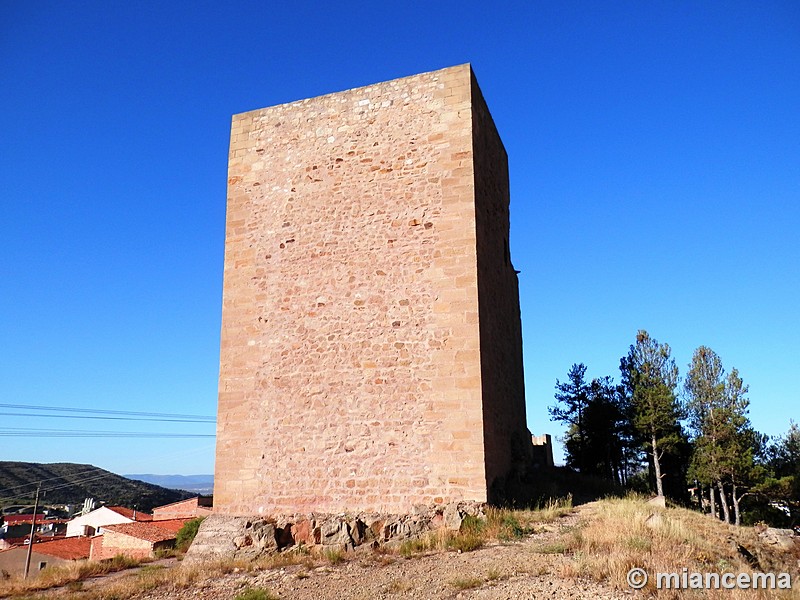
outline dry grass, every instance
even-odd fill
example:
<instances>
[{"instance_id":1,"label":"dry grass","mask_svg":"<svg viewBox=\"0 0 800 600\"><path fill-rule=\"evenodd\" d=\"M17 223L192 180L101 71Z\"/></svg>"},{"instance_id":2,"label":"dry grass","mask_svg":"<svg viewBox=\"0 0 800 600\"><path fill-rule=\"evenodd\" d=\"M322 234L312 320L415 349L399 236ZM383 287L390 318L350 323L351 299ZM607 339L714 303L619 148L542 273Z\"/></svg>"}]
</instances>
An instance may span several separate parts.
<instances>
[{"instance_id":1,"label":"dry grass","mask_svg":"<svg viewBox=\"0 0 800 600\"><path fill-rule=\"evenodd\" d=\"M484 581L482 578L476 577L458 577L450 581L450 584L457 589L461 590L472 589L477 588L483 585Z\"/></svg>"},{"instance_id":2,"label":"dry grass","mask_svg":"<svg viewBox=\"0 0 800 600\"><path fill-rule=\"evenodd\" d=\"M19 596L33 592L69 585L76 591L82 587L81 582L92 577L103 575L137 566L144 562L119 554L112 559L104 561L78 561L45 569L34 576L27 579L19 577L12 577L7 580L0 582L0 598Z\"/></svg>"},{"instance_id":3,"label":"dry grass","mask_svg":"<svg viewBox=\"0 0 800 600\"><path fill-rule=\"evenodd\" d=\"M386 593L392 594L401 593L409 591L412 587L411 582L405 579L395 579L388 584L385 589Z\"/></svg>"},{"instance_id":4,"label":"dry grass","mask_svg":"<svg viewBox=\"0 0 800 600\"><path fill-rule=\"evenodd\" d=\"M691 572L750 573L754 570L737 552L736 545L740 544L759 555L764 571L796 571L790 564L780 564L767 554L759 552L759 543L751 528L734 528L695 512L678 508L663 509L651 505L639 498L633 498L606 500L595 503L583 525L564 535L561 540L540 549L540 552L560 552L572 554L574 561L565 574L604 581L621 590L629 590L626 575L631 568L638 567L644 569L650 576L645 592L653 597L681 599L698 597L695 590L660 590L655 587L654 573L680 573L684 567ZM705 590L703 597L731 600L742 598L800 598L800 594L780 596L780 592L772 590Z\"/></svg>"},{"instance_id":5,"label":"dry grass","mask_svg":"<svg viewBox=\"0 0 800 600\"><path fill-rule=\"evenodd\" d=\"M514 510L505 508L487 507L484 519L472 516L465 516L458 532L438 530L421 537L406 540L399 546L398 551L402 556L409 557L427 553L448 550L467 552L478 549L491 540L510 541L517 540L534 532L537 524L549 523L573 511L571 496L563 499L549 501L546 505L526 510Z\"/></svg>"},{"instance_id":6,"label":"dry grass","mask_svg":"<svg viewBox=\"0 0 800 600\"><path fill-rule=\"evenodd\" d=\"M572 496L568 494L565 498L550 499L544 504L529 509L512 511L524 526L526 524L530 525L538 523L551 523L571 513L574 509Z\"/></svg>"},{"instance_id":7,"label":"dry grass","mask_svg":"<svg viewBox=\"0 0 800 600\"><path fill-rule=\"evenodd\" d=\"M505 580L510 578L509 574L503 572L503 570L497 567L491 567L487 572L486 577L487 581L500 581Z\"/></svg>"},{"instance_id":8,"label":"dry grass","mask_svg":"<svg viewBox=\"0 0 800 600\"><path fill-rule=\"evenodd\" d=\"M455 550L461 552L467 552L475 550L484 545L488 538L483 521L474 518L473 522L465 520L467 525L457 532L441 529L427 534L421 537L404 540L397 549L398 553L407 558L418 556L433 552L438 552L446 550Z\"/></svg>"},{"instance_id":9,"label":"dry grass","mask_svg":"<svg viewBox=\"0 0 800 600\"><path fill-rule=\"evenodd\" d=\"M8 589L3 586L0 597L7 597L11 596L33 600L33 596L25 595L31 592L67 585L68 592L80 592L81 600L126 600L144 592L156 589L175 595L204 581L214 579L235 572L252 572L310 560L307 556L279 558L278 554L271 560L248 561L242 560L227 560L168 568L160 568L156 566L146 566L98 589L84 589L80 580L49 579L38 582L35 587ZM252 593L266 593L265 598L274 598L270 591L258 589Z\"/></svg>"},{"instance_id":10,"label":"dry grass","mask_svg":"<svg viewBox=\"0 0 800 600\"><path fill-rule=\"evenodd\" d=\"M244 563L250 566L250 570L254 569L265 570L295 565L303 565L310 567L315 565L316 561L312 555L304 548L298 547L282 552L260 557L252 562Z\"/></svg>"}]
</instances>

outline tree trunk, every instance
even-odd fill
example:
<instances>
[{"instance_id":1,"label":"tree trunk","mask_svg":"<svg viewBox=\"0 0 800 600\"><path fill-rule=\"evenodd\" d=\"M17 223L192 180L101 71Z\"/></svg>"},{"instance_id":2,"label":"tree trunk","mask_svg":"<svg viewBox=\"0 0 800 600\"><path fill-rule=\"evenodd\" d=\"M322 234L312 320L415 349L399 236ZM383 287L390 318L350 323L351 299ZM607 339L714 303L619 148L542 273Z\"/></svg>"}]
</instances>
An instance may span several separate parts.
<instances>
[{"instance_id":1,"label":"tree trunk","mask_svg":"<svg viewBox=\"0 0 800 600\"><path fill-rule=\"evenodd\" d=\"M663 489L662 476L660 466L660 462L657 449L657 442L656 437L654 434L651 439L652 444L653 458L653 462L655 474L657 493L658 496L663 496Z\"/></svg>"},{"instance_id":2,"label":"tree trunk","mask_svg":"<svg viewBox=\"0 0 800 600\"><path fill-rule=\"evenodd\" d=\"M732 489L732 499L734 507L735 520L735 524L738 528L741 524L740 513L740 508L739 503L741 498L737 497L737 487L734 481Z\"/></svg>"},{"instance_id":3,"label":"tree trunk","mask_svg":"<svg viewBox=\"0 0 800 600\"><path fill-rule=\"evenodd\" d=\"M724 486L722 482L718 480L717 484L720 494L720 502L722 506L724 517L725 522L729 525L731 521L730 516L730 512L725 491L724 490Z\"/></svg>"},{"instance_id":4,"label":"tree trunk","mask_svg":"<svg viewBox=\"0 0 800 600\"><path fill-rule=\"evenodd\" d=\"M709 488L710 512L710 514L713 518L717 518L716 504L715 495L715 491L712 483Z\"/></svg>"}]
</instances>

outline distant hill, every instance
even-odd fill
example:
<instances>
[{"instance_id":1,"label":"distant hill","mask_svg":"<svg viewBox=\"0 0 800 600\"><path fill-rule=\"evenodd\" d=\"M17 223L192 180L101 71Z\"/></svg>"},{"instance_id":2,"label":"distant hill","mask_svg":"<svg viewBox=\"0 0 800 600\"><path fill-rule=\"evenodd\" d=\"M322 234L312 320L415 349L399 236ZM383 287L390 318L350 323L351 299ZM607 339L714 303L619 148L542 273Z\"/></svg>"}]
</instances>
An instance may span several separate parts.
<instances>
[{"instance_id":1,"label":"distant hill","mask_svg":"<svg viewBox=\"0 0 800 600\"><path fill-rule=\"evenodd\" d=\"M97 502L109 505L121 505L149 512L154 507L178 501L196 495L189 492L170 489L141 481L132 480L88 464L60 463L45 464L33 463L0 461L0 504L5 505L33 502L37 483L42 481L42 490L46 492L42 501L48 505L61 504L81 505L86 497L94 498Z\"/></svg>"},{"instance_id":2,"label":"distant hill","mask_svg":"<svg viewBox=\"0 0 800 600\"><path fill-rule=\"evenodd\" d=\"M206 475L168 475L146 474L126 474L124 477L149 483L171 489L181 490L185 490L201 494L208 494L212 493L213 489L214 476L210 474Z\"/></svg>"}]
</instances>

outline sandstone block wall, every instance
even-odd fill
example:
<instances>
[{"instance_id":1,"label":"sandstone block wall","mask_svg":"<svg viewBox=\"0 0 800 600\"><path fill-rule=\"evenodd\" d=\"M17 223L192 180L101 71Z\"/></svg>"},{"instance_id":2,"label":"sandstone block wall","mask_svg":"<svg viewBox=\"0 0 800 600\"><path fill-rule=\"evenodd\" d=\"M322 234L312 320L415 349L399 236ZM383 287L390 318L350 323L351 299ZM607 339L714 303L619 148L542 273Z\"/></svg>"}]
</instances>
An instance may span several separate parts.
<instances>
[{"instance_id":1,"label":"sandstone block wall","mask_svg":"<svg viewBox=\"0 0 800 600\"><path fill-rule=\"evenodd\" d=\"M153 556L153 544L147 541L110 531L106 531L102 536L92 540L92 560L105 560L121 554L138 559L145 559Z\"/></svg>"},{"instance_id":2,"label":"sandstone block wall","mask_svg":"<svg viewBox=\"0 0 800 600\"><path fill-rule=\"evenodd\" d=\"M204 517L212 514L212 506L211 498L205 497L196 497L159 507L153 508L153 521L159 521L173 519L178 519Z\"/></svg>"},{"instance_id":3,"label":"sandstone block wall","mask_svg":"<svg viewBox=\"0 0 800 600\"><path fill-rule=\"evenodd\" d=\"M468 64L233 116L229 169L214 512L241 515L366 510L401 513L418 504L487 500L513 467L519 441L526 439L518 297L515 274L508 255L508 183L505 153Z\"/></svg>"}]
</instances>

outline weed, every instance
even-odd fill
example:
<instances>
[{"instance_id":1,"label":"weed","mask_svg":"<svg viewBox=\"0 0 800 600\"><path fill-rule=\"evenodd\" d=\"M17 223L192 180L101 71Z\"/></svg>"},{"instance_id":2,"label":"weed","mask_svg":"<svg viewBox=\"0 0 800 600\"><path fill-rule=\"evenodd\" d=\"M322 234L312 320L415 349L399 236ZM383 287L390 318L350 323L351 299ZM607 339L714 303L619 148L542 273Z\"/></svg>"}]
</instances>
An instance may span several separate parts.
<instances>
[{"instance_id":1,"label":"weed","mask_svg":"<svg viewBox=\"0 0 800 600\"><path fill-rule=\"evenodd\" d=\"M630 549L638 551L649 552L652 547L652 541L644 536L635 535L628 538L625 543Z\"/></svg>"},{"instance_id":2,"label":"weed","mask_svg":"<svg viewBox=\"0 0 800 600\"><path fill-rule=\"evenodd\" d=\"M536 549L538 553L545 554L566 554L569 549L567 545L564 541L558 541L543 545Z\"/></svg>"},{"instance_id":3,"label":"weed","mask_svg":"<svg viewBox=\"0 0 800 600\"><path fill-rule=\"evenodd\" d=\"M503 574L501 570L495 567L493 567L488 570L486 577L487 581L496 581L508 579L510 575Z\"/></svg>"},{"instance_id":4,"label":"weed","mask_svg":"<svg viewBox=\"0 0 800 600\"><path fill-rule=\"evenodd\" d=\"M461 590L472 589L479 587L485 582L482 578L474 577L459 577L450 581L451 585L457 589Z\"/></svg>"},{"instance_id":5,"label":"weed","mask_svg":"<svg viewBox=\"0 0 800 600\"><path fill-rule=\"evenodd\" d=\"M142 575L148 574L164 570L166 567L165 565L157 564L149 564L145 565L140 569L139 574Z\"/></svg>"},{"instance_id":6,"label":"weed","mask_svg":"<svg viewBox=\"0 0 800 600\"><path fill-rule=\"evenodd\" d=\"M154 551L154 558L157 559L173 558L177 556L180 552L175 548L162 548Z\"/></svg>"},{"instance_id":7,"label":"weed","mask_svg":"<svg viewBox=\"0 0 800 600\"><path fill-rule=\"evenodd\" d=\"M344 555L342 551L334 548L330 548L325 550L323 554L325 558L331 565L335 565L340 563L344 561Z\"/></svg>"},{"instance_id":8,"label":"weed","mask_svg":"<svg viewBox=\"0 0 800 600\"><path fill-rule=\"evenodd\" d=\"M235 596L234 600L278 600L278 597L273 594L268 590L263 588L248 588Z\"/></svg>"},{"instance_id":9,"label":"weed","mask_svg":"<svg viewBox=\"0 0 800 600\"><path fill-rule=\"evenodd\" d=\"M405 592L411 589L411 585L407 580L396 579L389 583L386 588L386 593L398 593Z\"/></svg>"},{"instance_id":10,"label":"weed","mask_svg":"<svg viewBox=\"0 0 800 600\"><path fill-rule=\"evenodd\" d=\"M451 538L447 543L448 548L462 552L468 552L473 551L483 546L485 540L484 535L472 533L461 533Z\"/></svg>"}]
</instances>

